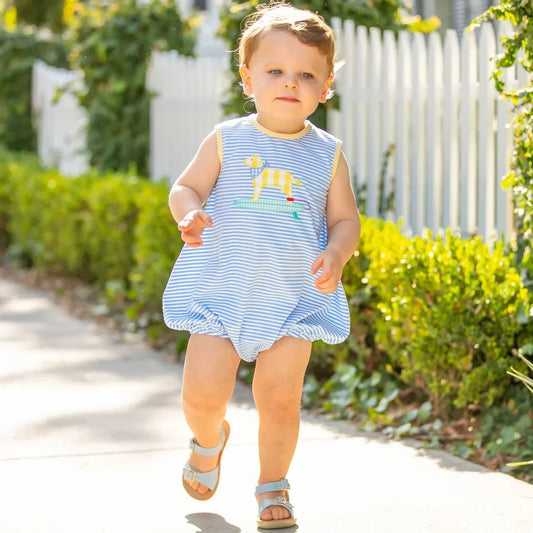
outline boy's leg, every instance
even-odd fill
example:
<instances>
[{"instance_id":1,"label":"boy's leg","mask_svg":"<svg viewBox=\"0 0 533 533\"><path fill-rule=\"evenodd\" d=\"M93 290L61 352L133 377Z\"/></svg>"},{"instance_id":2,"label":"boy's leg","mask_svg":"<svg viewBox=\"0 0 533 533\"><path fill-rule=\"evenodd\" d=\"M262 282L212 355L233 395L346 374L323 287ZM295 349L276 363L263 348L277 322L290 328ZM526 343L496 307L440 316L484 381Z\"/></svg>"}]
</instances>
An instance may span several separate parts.
<instances>
[{"instance_id":1,"label":"boy's leg","mask_svg":"<svg viewBox=\"0 0 533 533\"><path fill-rule=\"evenodd\" d=\"M253 385L254 398L259 414L259 443L260 471L259 484L281 480L286 477L298 440L300 421L300 409L304 375L308 364L311 351L311 342L291 337L284 337L275 343L270 349L260 353L257 359ZM273 506L264 510L261 519L266 520L273 519L277 520L289 517L289 512L281 506ZM266 493L258 499L277 497L281 493Z\"/></svg>"},{"instance_id":2,"label":"boy's leg","mask_svg":"<svg viewBox=\"0 0 533 533\"><path fill-rule=\"evenodd\" d=\"M231 342L227 339L206 335L191 335L187 350L184 368L182 403L185 418L199 445L207 448L214 447L219 444L221 435L220 430L226 411L226 407L233 393L238 368L240 360ZM216 467L218 459L218 455L207 457L192 452L189 462L191 467L203 472L209 471ZM195 490L202 494L206 493L208 489L197 482L187 481Z\"/></svg>"}]
</instances>

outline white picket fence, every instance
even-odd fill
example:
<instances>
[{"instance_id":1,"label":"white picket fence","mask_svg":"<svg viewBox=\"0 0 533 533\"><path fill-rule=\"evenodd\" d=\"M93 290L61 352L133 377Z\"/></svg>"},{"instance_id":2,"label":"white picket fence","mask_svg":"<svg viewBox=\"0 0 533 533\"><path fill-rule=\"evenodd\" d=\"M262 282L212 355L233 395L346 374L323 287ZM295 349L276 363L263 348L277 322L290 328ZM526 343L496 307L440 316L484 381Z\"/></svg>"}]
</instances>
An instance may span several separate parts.
<instances>
[{"instance_id":1,"label":"white picket fence","mask_svg":"<svg viewBox=\"0 0 533 533\"><path fill-rule=\"evenodd\" d=\"M211 132L215 124L223 120L221 105L223 93L228 87L228 59L204 57L194 59L180 56L175 52L154 52L147 74L147 87L156 94L151 103L150 134L150 174L153 179L167 178L172 181L184 170L195 154L205 136Z\"/></svg>"},{"instance_id":2,"label":"white picket fence","mask_svg":"<svg viewBox=\"0 0 533 533\"><path fill-rule=\"evenodd\" d=\"M78 73L52 67L38 60L34 65L32 79L32 97L33 119L37 131L38 147L38 152L41 162L46 166L57 167L62 174L77 176L88 170L88 159L86 151L86 133L87 117L85 111L79 104L76 98L67 88L78 89L83 87L82 76Z\"/></svg>"},{"instance_id":3,"label":"white picket fence","mask_svg":"<svg viewBox=\"0 0 533 533\"><path fill-rule=\"evenodd\" d=\"M426 228L436 232L449 227L465 236L480 234L488 241L502 236L509 241L513 236L512 192L501 189L500 180L507 173L512 144L512 132L508 125L512 118L509 105L499 98L490 79L494 58L500 46L491 23L484 24L478 34L465 32L460 43L456 31L448 31L443 42L438 34L424 35L401 32L397 40L391 32L354 26L350 20L342 26L337 20L335 27L341 52L347 64L339 71L337 89L341 103L340 111L329 115L330 130L344 141L344 151L353 168L356 190L364 190L367 215L403 221L403 232L420 235ZM526 74L521 67L518 72L509 69L505 74L508 83L525 85ZM380 179L384 156L392 144L394 149L380 188ZM393 193L393 208L383 213L383 201ZM505 26L499 26L498 35L510 32Z\"/></svg>"},{"instance_id":4,"label":"white picket fence","mask_svg":"<svg viewBox=\"0 0 533 533\"><path fill-rule=\"evenodd\" d=\"M508 104L498 97L489 78L493 68L491 59L499 49L492 25L485 23L479 35L464 33L460 43L455 31L448 31L443 43L438 33L426 36L401 32L397 40L391 32L364 28L336 21L334 25L345 66L339 71L336 89L340 96L340 111L331 111L328 117L330 131L343 139L345 153L353 172L355 186L365 200L366 214L403 222L402 229L408 234L421 234L426 227L435 232L449 227L465 236L480 234L488 241L503 235L506 240L513 239L512 194L501 189L500 179L507 173L512 143L512 133L508 125L512 118ZM150 164L152 178L172 180L183 171L196 152L202 140L223 117L220 105L229 82L228 58L184 58L173 52L153 53L146 84L155 94L151 107L151 141ZM86 168L86 157L82 152L86 119L71 95L65 95L55 104L50 103L57 87L68 81L79 80L76 75L37 63L34 70L34 107L38 111L39 153L44 164L56 164L66 174L78 174ZM527 73L521 69L504 72L508 82L525 86ZM381 185L380 178L384 155L392 144L394 148ZM383 197L393 197L393 205L384 212Z\"/></svg>"}]
</instances>

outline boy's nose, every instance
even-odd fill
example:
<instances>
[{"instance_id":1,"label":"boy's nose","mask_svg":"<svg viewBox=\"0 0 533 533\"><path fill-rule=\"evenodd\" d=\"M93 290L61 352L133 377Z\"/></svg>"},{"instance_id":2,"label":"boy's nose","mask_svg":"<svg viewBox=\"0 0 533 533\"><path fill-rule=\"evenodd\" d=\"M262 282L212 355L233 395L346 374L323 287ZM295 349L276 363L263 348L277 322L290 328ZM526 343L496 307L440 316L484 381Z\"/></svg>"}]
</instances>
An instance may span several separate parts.
<instances>
[{"instance_id":1,"label":"boy's nose","mask_svg":"<svg viewBox=\"0 0 533 533\"><path fill-rule=\"evenodd\" d=\"M284 83L284 87L289 88L296 88L297 86L297 84L295 78L292 76L285 78Z\"/></svg>"}]
</instances>

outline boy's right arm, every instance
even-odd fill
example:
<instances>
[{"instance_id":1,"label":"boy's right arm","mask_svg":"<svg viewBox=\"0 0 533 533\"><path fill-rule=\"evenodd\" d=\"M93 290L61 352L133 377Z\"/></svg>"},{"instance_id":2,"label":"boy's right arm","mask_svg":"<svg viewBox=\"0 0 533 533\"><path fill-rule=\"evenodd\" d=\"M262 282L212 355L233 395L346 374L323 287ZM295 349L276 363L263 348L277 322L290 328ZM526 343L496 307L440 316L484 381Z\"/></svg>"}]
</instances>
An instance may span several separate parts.
<instances>
[{"instance_id":1,"label":"boy's right arm","mask_svg":"<svg viewBox=\"0 0 533 533\"><path fill-rule=\"evenodd\" d=\"M169 204L172 215L178 225L185 243L191 247L199 247L202 243L201 234L206 226L212 226L212 222L209 216L202 208L211 193L220 172L221 164L219 158L216 132L213 131L203 142L195 156L184 172L180 175L172 187L169 196Z\"/></svg>"}]
</instances>

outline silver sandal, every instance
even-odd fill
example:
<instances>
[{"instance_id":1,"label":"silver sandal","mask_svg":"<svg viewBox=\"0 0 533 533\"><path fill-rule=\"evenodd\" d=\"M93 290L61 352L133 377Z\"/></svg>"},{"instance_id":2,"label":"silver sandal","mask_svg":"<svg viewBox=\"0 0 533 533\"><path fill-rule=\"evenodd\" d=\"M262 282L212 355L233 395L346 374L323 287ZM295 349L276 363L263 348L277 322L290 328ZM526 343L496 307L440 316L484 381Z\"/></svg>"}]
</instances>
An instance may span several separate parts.
<instances>
[{"instance_id":1,"label":"silver sandal","mask_svg":"<svg viewBox=\"0 0 533 533\"><path fill-rule=\"evenodd\" d=\"M189 447L196 453L203 456L212 456L219 454L217 465L213 470L206 472L201 472L190 466L188 461L183 468L182 482L183 486L188 494L195 499L202 501L210 499L215 493L218 487L220 476L220 468L221 460L230 432L230 425L225 419L221 429L221 440L219 444L212 448L205 448L200 446L195 438L191 439ZM209 489L205 494L201 494L185 481L196 481Z\"/></svg>"},{"instance_id":2,"label":"silver sandal","mask_svg":"<svg viewBox=\"0 0 533 533\"><path fill-rule=\"evenodd\" d=\"M288 494L287 497L279 496L275 498L268 498L261 500L258 504L258 517L257 524L259 528L266 529L279 529L292 527L296 525L297 520L294 516L293 506L289 501ZM287 479L281 479L283 480L257 485L255 493L256 497L267 492L286 491L290 489L290 485ZM290 514L290 518L278 520L262 520L261 515L264 510L271 506L281 506L288 510Z\"/></svg>"}]
</instances>

